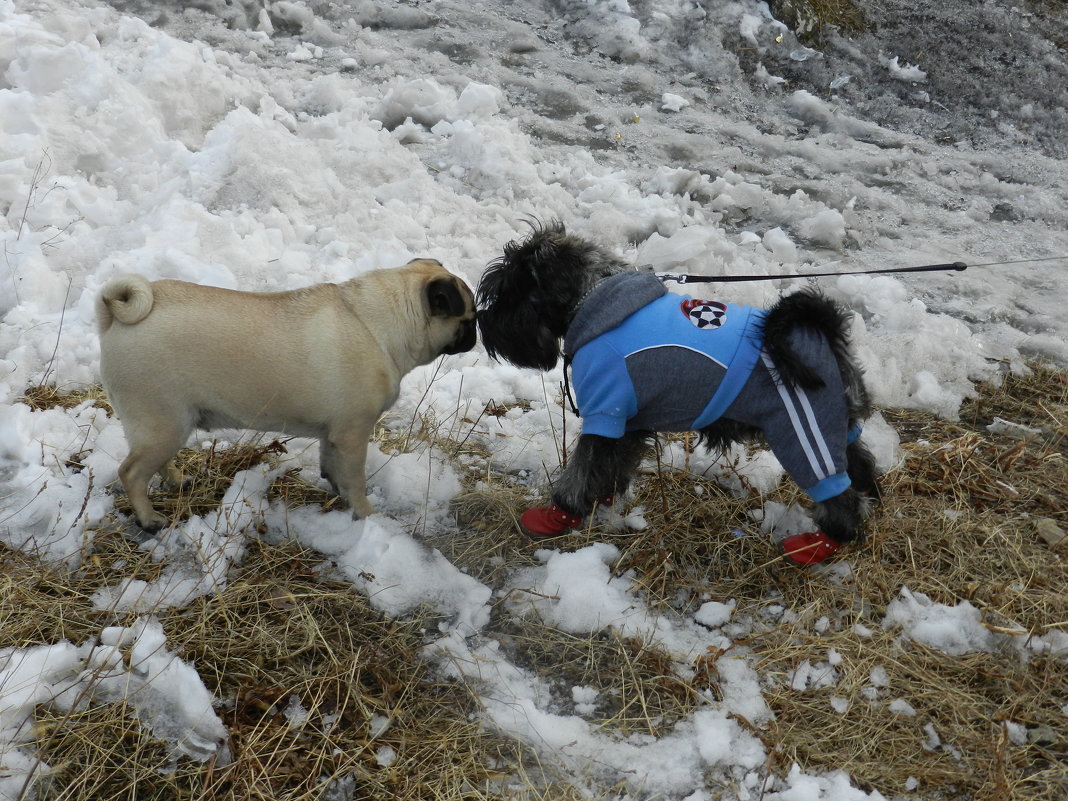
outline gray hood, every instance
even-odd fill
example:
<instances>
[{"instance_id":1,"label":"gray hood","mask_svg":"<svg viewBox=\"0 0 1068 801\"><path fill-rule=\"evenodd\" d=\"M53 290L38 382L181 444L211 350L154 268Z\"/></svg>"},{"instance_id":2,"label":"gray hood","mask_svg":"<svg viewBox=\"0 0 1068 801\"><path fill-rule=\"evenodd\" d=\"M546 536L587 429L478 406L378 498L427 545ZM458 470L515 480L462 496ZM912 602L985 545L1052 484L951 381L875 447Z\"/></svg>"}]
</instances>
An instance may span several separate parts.
<instances>
[{"instance_id":1,"label":"gray hood","mask_svg":"<svg viewBox=\"0 0 1068 801\"><path fill-rule=\"evenodd\" d=\"M633 313L667 293L666 289L660 279L648 273L635 273L629 272L615 275L600 281L581 304L571 322L564 340L564 356L570 359L585 344L600 335L618 326Z\"/></svg>"}]
</instances>

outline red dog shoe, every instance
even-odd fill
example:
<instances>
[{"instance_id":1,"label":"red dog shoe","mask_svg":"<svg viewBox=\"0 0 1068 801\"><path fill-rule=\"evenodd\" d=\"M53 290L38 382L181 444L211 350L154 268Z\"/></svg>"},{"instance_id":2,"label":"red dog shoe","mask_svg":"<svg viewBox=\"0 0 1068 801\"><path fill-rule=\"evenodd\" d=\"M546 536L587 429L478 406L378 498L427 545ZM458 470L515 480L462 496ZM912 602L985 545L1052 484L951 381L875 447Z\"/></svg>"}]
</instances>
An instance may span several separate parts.
<instances>
[{"instance_id":1,"label":"red dog shoe","mask_svg":"<svg viewBox=\"0 0 1068 801\"><path fill-rule=\"evenodd\" d=\"M836 552L840 545L821 531L800 533L786 537L781 543L784 554L790 561L800 565L811 565L820 563Z\"/></svg>"},{"instance_id":2,"label":"red dog shoe","mask_svg":"<svg viewBox=\"0 0 1068 801\"><path fill-rule=\"evenodd\" d=\"M568 513L554 503L548 506L528 509L520 516L519 525L525 534L533 538L551 538L565 534L582 524L584 518Z\"/></svg>"},{"instance_id":3,"label":"red dog shoe","mask_svg":"<svg viewBox=\"0 0 1068 801\"><path fill-rule=\"evenodd\" d=\"M563 535L583 524L583 518L578 516L569 514L553 502L549 506L529 509L520 516L519 524L524 533L533 538L550 538ZM614 503L614 496L608 495L598 498L597 505L604 507L611 507Z\"/></svg>"}]
</instances>

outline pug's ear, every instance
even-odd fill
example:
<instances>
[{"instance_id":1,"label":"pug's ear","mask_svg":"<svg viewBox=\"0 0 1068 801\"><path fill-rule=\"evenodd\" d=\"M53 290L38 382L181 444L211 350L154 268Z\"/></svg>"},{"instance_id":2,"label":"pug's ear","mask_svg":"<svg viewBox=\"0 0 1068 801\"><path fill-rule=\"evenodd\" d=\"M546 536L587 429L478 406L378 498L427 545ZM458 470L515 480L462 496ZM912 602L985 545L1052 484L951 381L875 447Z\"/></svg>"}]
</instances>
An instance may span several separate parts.
<instances>
[{"instance_id":1,"label":"pug's ear","mask_svg":"<svg viewBox=\"0 0 1068 801\"><path fill-rule=\"evenodd\" d=\"M426 283L425 294L431 316L458 317L463 315L467 310L464 295L455 280L451 278L436 278Z\"/></svg>"}]
</instances>

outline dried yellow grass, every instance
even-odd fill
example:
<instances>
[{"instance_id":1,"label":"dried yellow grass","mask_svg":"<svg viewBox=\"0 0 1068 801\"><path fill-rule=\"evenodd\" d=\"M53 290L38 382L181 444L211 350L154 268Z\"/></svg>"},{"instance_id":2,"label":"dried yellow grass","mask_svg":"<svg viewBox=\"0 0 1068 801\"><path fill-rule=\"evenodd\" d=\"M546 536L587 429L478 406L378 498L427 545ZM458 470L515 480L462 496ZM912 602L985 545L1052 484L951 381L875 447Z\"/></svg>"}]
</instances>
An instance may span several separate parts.
<instances>
[{"instance_id":1,"label":"dried yellow grass","mask_svg":"<svg viewBox=\"0 0 1068 801\"><path fill-rule=\"evenodd\" d=\"M965 405L956 423L898 409L884 412L903 438L904 466L884 478L885 498L870 522L867 542L851 555L853 574L844 582L786 564L748 517L762 499L734 497L685 472L661 470L642 476L631 504L644 505L647 527L638 532L591 525L565 539L532 544L514 526L520 511L541 498L512 478L488 471L470 434L478 416L466 412L378 432L383 450L430 446L461 462L470 486L454 503L460 527L430 544L495 589L543 546L573 550L595 541L614 543L644 600L666 612L690 613L703 601L737 599L735 618L752 618L751 634L732 647L756 660L775 721L754 731L769 751L767 770L784 774L794 762L809 772L845 770L860 787L892 795L1022 801L1061 801L1068 796L1068 746L1062 708L1068 700L1068 665L1044 657L1002 653L949 656L880 628L887 606L904 586L947 605L970 601L993 631L1039 634L1068 629L1068 553L1037 536L1035 522L1043 517L1068 530L1068 377L1061 371L1036 365L1027 376L1012 376ZM43 799L170 798L282 799L341 798L574 800L585 796L533 753L483 730L479 723L477 688L439 680L419 657L429 619L385 620L349 584L332 581L320 555L294 545L256 544L220 594L160 616L171 648L195 665L209 688L222 700L234 759L229 765L180 762L161 774L165 748L140 729L122 704L67 716L40 709L34 746L54 771L39 787ZM608 632L576 637L498 606L488 630L512 659L546 679L566 712L571 686L590 685L602 690L591 722L609 735L662 734L720 692L714 652L681 669L656 647ZM90 593L119 574L149 579L160 569L130 542L128 524L118 519L94 534L92 550L75 574L52 569L8 550L0 580L0 647L87 639L115 620L92 610ZM180 516L213 508L235 471L279 456L285 441L183 452L183 468L195 480L181 492L153 499ZM271 494L289 505L337 501L293 472L277 480ZM827 663L834 653L838 677L833 686L797 691L792 681L803 664ZM1039 431L1026 441L992 433L985 428L996 415ZM295 696L308 714L304 724L293 726L282 712ZM800 494L785 482L771 500L801 503ZM386 767L376 758L383 745L395 749L398 759ZM373 715L393 721L385 733L372 737ZM890 712L894 699L906 701L915 715ZM872 683L873 669L886 676L886 687ZM931 750L931 730L943 745Z\"/></svg>"},{"instance_id":2,"label":"dried yellow grass","mask_svg":"<svg viewBox=\"0 0 1068 801\"><path fill-rule=\"evenodd\" d=\"M36 410L55 408L72 409L88 401L106 410L109 415L114 413L101 385L78 386L62 388L54 384L43 384L29 387L18 400Z\"/></svg>"},{"instance_id":3,"label":"dried yellow grass","mask_svg":"<svg viewBox=\"0 0 1068 801\"><path fill-rule=\"evenodd\" d=\"M164 746L142 730L124 704L97 706L72 715L41 708L30 745L52 769L38 787L39 798L124 798L319 799L331 784L342 798L454 799L487 797L477 787L497 780L497 765L521 761L516 748L493 740L477 723L473 696L464 687L436 679L418 655L423 644L422 621L385 619L346 583L326 578L322 557L298 547L257 544L223 591L184 609L158 615L168 636L168 647L195 665L209 689L225 702L220 714L230 733L230 764L170 763ZM5 569L0 587L0 614L6 647L70 640L83 643L105 625L133 620L94 611L88 597L98 585L93 576L52 574L21 554L5 552ZM304 708L303 720L291 721L284 712L294 702ZM382 748L394 749L396 761L380 765ZM375 719L390 721L380 734Z\"/></svg>"}]
</instances>

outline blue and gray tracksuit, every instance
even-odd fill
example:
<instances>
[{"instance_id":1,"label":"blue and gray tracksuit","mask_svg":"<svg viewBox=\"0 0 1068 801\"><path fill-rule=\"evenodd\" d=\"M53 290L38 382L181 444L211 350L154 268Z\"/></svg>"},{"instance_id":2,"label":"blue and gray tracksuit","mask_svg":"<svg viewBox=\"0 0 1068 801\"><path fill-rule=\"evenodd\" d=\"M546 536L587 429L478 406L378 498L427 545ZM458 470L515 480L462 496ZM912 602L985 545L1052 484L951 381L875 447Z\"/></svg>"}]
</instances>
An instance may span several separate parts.
<instances>
[{"instance_id":1,"label":"blue and gray tracksuit","mask_svg":"<svg viewBox=\"0 0 1068 801\"><path fill-rule=\"evenodd\" d=\"M791 347L826 383L819 390L804 390L780 381L776 368L762 348L764 309L701 300L668 292L654 275L627 272L601 281L582 304L571 323L564 344L565 356L571 359L574 391L583 421L582 432L617 439L627 431L698 431L722 417L759 428L781 465L816 502L835 497L850 486L846 463L848 413L839 369L828 343L819 332L801 326L791 331Z\"/></svg>"}]
</instances>

